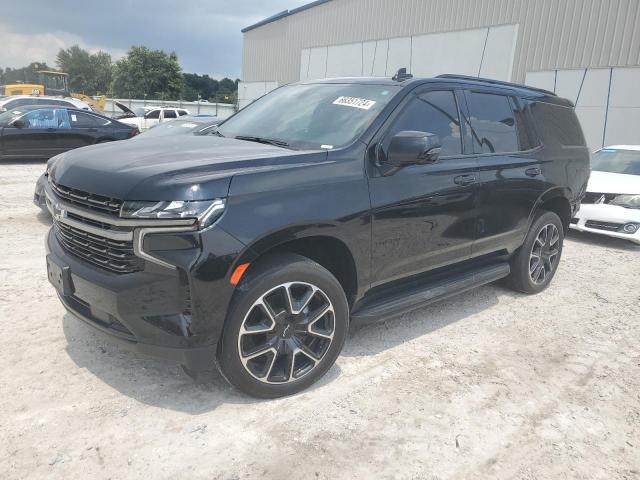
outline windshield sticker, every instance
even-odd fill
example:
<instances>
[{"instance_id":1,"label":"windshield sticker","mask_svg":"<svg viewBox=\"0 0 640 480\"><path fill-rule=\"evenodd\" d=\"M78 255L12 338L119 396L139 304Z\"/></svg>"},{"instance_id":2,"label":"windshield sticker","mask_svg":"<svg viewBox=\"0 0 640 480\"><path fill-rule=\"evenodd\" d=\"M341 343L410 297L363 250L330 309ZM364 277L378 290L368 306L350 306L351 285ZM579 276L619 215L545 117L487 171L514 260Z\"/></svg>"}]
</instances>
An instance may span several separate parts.
<instances>
[{"instance_id":1,"label":"windshield sticker","mask_svg":"<svg viewBox=\"0 0 640 480\"><path fill-rule=\"evenodd\" d=\"M324 144L319 148L324 149L332 149L334 148L333 145L328 145Z\"/></svg>"},{"instance_id":2,"label":"windshield sticker","mask_svg":"<svg viewBox=\"0 0 640 480\"><path fill-rule=\"evenodd\" d=\"M72 121L75 122L77 121L77 116L74 114L72 114L71 117Z\"/></svg>"},{"instance_id":3,"label":"windshield sticker","mask_svg":"<svg viewBox=\"0 0 640 480\"><path fill-rule=\"evenodd\" d=\"M184 128L193 128L197 126L197 124L193 123L182 123L180 126Z\"/></svg>"},{"instance_id":4,"label":"windshield sticker","mask_svg":"<svg viewBox=\"0 0 640 480\"><path fill-rule=\"evenodd\" d=\"M334 101L333 104L346 106L365 110L369 110L374 106L376 102L372 100L364 99L355 97L341 96Z\"/></svg>"}]
</instances>

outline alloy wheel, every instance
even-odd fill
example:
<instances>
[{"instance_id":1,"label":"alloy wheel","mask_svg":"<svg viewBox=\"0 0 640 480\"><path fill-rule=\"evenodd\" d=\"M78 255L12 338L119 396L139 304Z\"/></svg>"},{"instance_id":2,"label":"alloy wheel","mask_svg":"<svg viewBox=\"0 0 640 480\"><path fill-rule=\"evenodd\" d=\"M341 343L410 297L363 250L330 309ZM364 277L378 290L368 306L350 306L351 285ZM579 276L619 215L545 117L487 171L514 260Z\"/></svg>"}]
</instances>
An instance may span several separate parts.
<instances>
[{"instance_id":1,"label":"alloy wheel","mask_svg":"<svg viewBox=\"0 0 640 480\"><path fill-rule=\"evenodd\" d=\"M560 235L557 227L553 224L547 224L540 229L533 244L529 262L529 272L532 282L539 285L544 284L546 280L553 272L557 265L560 251Z\"/></svg>"},{"instance_id":2,"label":"alloy wheel","mask_svg":"<svg viewBox=\"0 0 640 480\"><path fill-rule=\"evenodd\" d=\"M238 351L242 364L250 375L262 382L272 384L280 384L295 381L307 375L317 367L332 343L335 330L335 312L329 297L317 286L304 282L292 282L282 284L266 292L255 301L243 319L238 337Z\"/></svg>"}]
</instances>

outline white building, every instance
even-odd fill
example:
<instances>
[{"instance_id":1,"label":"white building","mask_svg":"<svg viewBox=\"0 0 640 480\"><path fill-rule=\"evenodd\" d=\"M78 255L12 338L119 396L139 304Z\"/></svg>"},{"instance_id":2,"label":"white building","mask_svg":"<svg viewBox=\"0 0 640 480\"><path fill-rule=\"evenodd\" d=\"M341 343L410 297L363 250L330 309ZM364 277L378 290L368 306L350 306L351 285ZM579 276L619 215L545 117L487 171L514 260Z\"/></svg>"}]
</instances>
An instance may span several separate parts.
<instances>
[{"instance_id":1,"label":"white building","mask_svg":"<svg viewBox=\"0 0 640 480\"><path fill-rule=\"evenodd\" d=\"M343 76L392 76L398 68L405 67L416 76L432 76L443 73L465 74L524 83L550 90L574 102L590 147L596 148L605 144L640 143L640 0L319 0L308 5L278 14L243 30L244 38L242 82L239 87L239 103L243 106L279 85L302 80Z\"/></svg>"}]
</instances>

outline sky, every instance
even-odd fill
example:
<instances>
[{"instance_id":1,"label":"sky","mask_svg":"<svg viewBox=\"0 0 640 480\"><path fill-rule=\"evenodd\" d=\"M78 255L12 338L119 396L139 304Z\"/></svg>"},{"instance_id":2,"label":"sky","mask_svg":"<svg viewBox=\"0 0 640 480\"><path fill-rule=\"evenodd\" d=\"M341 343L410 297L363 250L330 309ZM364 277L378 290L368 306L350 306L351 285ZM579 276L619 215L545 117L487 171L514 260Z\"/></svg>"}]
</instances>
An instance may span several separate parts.
<instances>
[{"instance_id":1,"label":"sky","mask_svg":"<svg viewBox=\"0 0 640 480\"><path fill-rule=\"evenodd\" d=\"M20 2L8 2L2 6L0 18L0 67L20 68L34 61L44 61L54 68L56 55L60 48L67 48L75 44L92 52L102 50L109 53L116 59L123 56L130 45L143 45L150 48L176 52L184 71L191 73L208 74L216 78L241 78L242 36L241 29L279 12L306 4L312 0L112 0L107 2L94 0L30 0L28 9Z\"/></svg>"}]
</instances>

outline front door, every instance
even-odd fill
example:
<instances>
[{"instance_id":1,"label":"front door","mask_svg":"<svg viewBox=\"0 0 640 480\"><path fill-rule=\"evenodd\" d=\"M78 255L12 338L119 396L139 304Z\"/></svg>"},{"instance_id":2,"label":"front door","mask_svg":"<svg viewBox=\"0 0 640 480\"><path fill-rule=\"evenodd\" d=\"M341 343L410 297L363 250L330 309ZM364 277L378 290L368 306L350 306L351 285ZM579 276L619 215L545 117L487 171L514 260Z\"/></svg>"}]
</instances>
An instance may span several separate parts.
<instances>
[{"instance_id":1,"label":"front door","mask_svg":"<svg viewBox=\"0 0 640 480\"><path fill-rule=\"evenodd\" d=\"M156 109L147 113L142 120L141 126L141 130L146 130L158 124L160 121L161 109Z\"/></svg>"},{"instance_id":2,"label":"front door","mask_svg":"<svg viewBox=\"0 0 640 480\"><path fill-rule=\"evenodd\" d=\"M477 157L466 155L463 146L464 127L460 122L460 107L461 93L450 89L431 89L411 93L397 109L375 139L375 157L370 166L370 191L372 207L372 286L403 278L470 258L477 212L475 206L477 191ZM441 157L433 163L406 167L386 175L382 166L390 140L398 131L424 131L437 135L442 143Z\"/></svg>"},{"instance_id":3,"label":"front door","mask_svg":"<svg viewBox=\"0 0 640 480\"><path fill-rule=\"evenodd\" d=\"M3 156L8 157L18 157L49 158L56 155L60 152L57 145L58 125L53 108L44 108L31 111L21 117L22 124L19 128L11 125L4 128L2 134Z\"/></svg>"}]
</instances>

